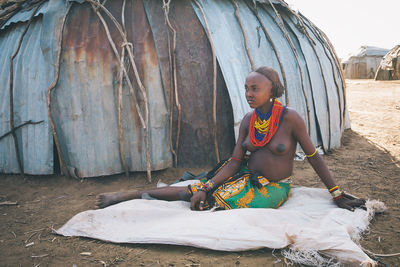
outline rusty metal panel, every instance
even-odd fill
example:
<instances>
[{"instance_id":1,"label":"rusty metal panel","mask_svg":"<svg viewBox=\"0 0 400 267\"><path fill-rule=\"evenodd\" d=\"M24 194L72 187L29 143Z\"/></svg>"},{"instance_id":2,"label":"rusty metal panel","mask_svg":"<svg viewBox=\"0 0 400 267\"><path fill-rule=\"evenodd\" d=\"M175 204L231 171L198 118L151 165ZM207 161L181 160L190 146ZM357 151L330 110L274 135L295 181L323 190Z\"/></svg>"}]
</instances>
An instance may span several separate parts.
<instances>
[{"instance_id":1,"label":"rusty metal panel","mask_svg":"<svg viewBox=\"0 0 400 267\"><path fill-rule=\"evenodd\" d=\"M178 166L203 166L215 163L215 157L212 132L213 126L212 119L213 79L211 51L207 37L189 2L181 0L170 2L169 17L177 32L177 48L176 52L178 92L180 102L182 109L181 130L178 154ZM221 158L227 157L232 151L234 143L232 109L222 75L217 70L217 101L218 141ZM165 78L164 86L169 88L166 92L170 93L172 89L170 80L172 74L167 62L168 52L166 33L167 28L164 18L161 1L145 1L146 12L152 29L158 50L159 61L164 63L160 65ZM177 110L174 108L173 137L175 143L177 122ZM172 45L172 33L170 39Z\"/></svg>"},{"instance_id":2,"label":"rusty metal panel","mask_svg":"<svg viewBox=\"0 0 400 267\"><path fill-rule=\"evenodd\" d=\"M110 174L121 172L122 168L120 162L118 140L115 133L118 128L114 96L113 75L117 75L116 70L116 63L112 60L113 56L107 40L95 13L86 5L74 4L69 13L64 32L59 81L52 95L52 108L54 121L60 141L61 149L67 166L76 168L78 175L82 177Z\"/></svg>"},{"instance_id":3,"label":"rusty metal panel","mask_svg":"<svg viewBox=\"0 0 400 267\"><path fill-rule=\"evenodd\" d=\"M107 175L122 172L119 148L117 101L117 89L119 85L118 63L112 51L104 29L97 16L87 4L75 4L71 10L66 25L63 44L62 63L59 82L53 96L55 123L59 133L63 152L68 166L76 168L78 175L84 177ZM163 95L158 64L150 30L145 23L144 11L140 10L141 2L135 2L133 7L130 3L126 8L126 14L136 14L128 17L126 22L128 38L132 43L134 48L134 54L142 82L147 90L149 100L150 118L149 134L150 138L150 155L153 170L171 167L171 158L168 141L168 123L165 99ZM146 170L144 135L135 110L130 102L128 86L124 83L123 110L123 127L125 143L125 155L130 171L141 171ZM120 20L122 1L113 1L107 8ZM119 48L121 43L112 23L108 23L114 40ZM142 108L144 107L137 92L137 97ZM131 72L131 80L134 81L134 76Z\"/></svg>"},{"instance_id":4,"label":"rusty metal panel","mask_svg":"<svg viewBox=\"0 0 400 267\"><path fill-rule=\"evenodd\" d=\"M167 98L164 93L155 44L152 32L143 5L143 1L127 1L126 21L128 40L132 40L136 64L142 81L147 91L149 103L150 123L149 127L150 143L150 152L152 165L152 169L158 170L172 166L172 156L169 143L169 114L167 106ZM125 150L129 151L131 170L145 170L145 152L143 143L143 150L138 153L133 148L135 145L134 136L137 135L139 129L135 127L129 127L127 123L127 131L130 135L130 138L126 138L126 146ZM142 160L142 169L136 166ZM127 14L134 14L132 17Z\"/></svg>"}]
</instances>

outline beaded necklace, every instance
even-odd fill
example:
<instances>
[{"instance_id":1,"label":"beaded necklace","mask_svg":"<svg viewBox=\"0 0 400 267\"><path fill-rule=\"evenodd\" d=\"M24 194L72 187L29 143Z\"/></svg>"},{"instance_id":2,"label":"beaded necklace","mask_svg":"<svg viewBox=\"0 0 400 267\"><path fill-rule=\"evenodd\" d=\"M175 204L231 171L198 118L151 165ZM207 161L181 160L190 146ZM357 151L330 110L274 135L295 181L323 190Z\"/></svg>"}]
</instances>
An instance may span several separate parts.
<instances>
[{"instance_id":1,"label":"beaded necklace","mask_svg":"<svg viewBox=\"0 0 400 267\"><path fill-rule=\"evenodd\" d=\"M250 141L254 146L259 147L265 146L271 139L276 132L279 126L280 122L281 116L285 107L280 101L274 99L274 102L271 108L266 114L262 114L258 109L255 109L252 114L250 121L249 133L249 137Z\"/></svg>"}]
</instances>

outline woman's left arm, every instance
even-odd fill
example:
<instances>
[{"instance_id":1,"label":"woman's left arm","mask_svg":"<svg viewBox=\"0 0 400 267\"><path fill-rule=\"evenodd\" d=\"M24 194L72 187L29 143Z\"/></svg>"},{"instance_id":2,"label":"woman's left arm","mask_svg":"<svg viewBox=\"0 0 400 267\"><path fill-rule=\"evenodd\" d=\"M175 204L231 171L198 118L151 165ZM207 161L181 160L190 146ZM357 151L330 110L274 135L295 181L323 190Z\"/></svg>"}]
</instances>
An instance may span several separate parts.
<instances>
[{"instance_id":1,"label":"woman's left arm","mask_svg":"<svg viewBox=\"0 0 400 267\"><path fill-rule=\"evenodd\" d=\"M365 200L361 199L357 199L351 196L340 191L327 166L322 158L317 151L308 134L306 128L304 120L300 117L298 113L293 110L288 109L288 119L290 120L292 127L292 133L294 138L298 141L304 152L309 162L313 168L327 188L330 191L335 202L339 207L348 209L353 211L355 207L361 206L365 204Z\"/></svg>"}]
</instances>

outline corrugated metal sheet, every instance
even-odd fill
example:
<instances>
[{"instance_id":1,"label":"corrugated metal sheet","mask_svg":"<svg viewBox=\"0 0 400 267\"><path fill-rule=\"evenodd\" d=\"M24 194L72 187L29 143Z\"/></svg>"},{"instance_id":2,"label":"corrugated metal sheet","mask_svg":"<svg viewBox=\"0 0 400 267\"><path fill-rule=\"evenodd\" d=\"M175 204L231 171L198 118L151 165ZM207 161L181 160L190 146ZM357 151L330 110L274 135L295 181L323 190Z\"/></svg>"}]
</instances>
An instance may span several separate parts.
<instances>
[{"instance_id":1,"label":"corrugated metal sheet","mask_svg":"<svg viewBox=\"0 0 400 267\"><path fill-rule=\"evenodd\" d=\"M53 173L53 142L48 121L46 102L46 94L47 88L51 82L46 62L40 50L42 19L41 17L36 17L30 26L23 40L20 51L14 60L14 109L15 127L29 120L36 121L44 121L43 123L34 125L27 125L17 130L16 132L18 139L20 154L22 159L25 172L29 174L49 174ZM9 79L10 75L9 70L9 60L11 56L15 51L22 33L26 27L26 23L20 23L10 26L9 30L0 33L1 68L0 71L0 97L1 101L0 110L0 135L10 131L10 118ZM9 135L0 141L0 172L15 173L20 172L17 162L14 141L11 135Z\"/></svg>"},{"instance_id":2,"label":"corrugated metal sheet","mask_svg":"<svg viewBox=\"0 0 400 267\"><path fill-rule=\"evenodd\" d=\"M353 53L350 57L354 57L373 56L377 56L382 57L388 53L389 51L389 49L371 46L361 46L357 52Z\"/></svg>"},{"instance_id":3,"label":"corrugated metal sheet","mask_svg":"<svg viewBox=\"0 0 400 267\"><path fill-rule=\"evenodd\" d=\"M26 22L28 21L32 14L35 10L35 8L32 8L28 10L24 10L17 13L9 19L7 21L1 28L0 30L2 30L9 26L9 25L17 23ZM44 2L37 11L34 16L38 16L41 14L47 13L48 12L49 2Z\"/></svg>"}]
</instances>

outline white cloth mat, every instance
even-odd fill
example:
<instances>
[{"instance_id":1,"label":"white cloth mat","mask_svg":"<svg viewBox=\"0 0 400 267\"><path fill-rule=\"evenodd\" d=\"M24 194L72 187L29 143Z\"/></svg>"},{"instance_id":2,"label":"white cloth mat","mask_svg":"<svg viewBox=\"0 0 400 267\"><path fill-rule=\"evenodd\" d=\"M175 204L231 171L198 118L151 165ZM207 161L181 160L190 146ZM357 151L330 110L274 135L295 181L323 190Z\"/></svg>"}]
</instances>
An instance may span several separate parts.
<instances>
[{"instance_id":1,"label":"white cloth mat","mask_svg":"<svg viewBox=\"0 0 400 267\"><path fill-rule=\"evenodd\" d=\"M362 232L368 228L370 218L375 212L368 207L368 211L357 209L353 212L336 207L326 189L299 187L293 187L289 200L278 209L241 209L222 211L191 211L189 202L177 201L146 200L142 199L127 201L102 209L85 211L76 215L55 232L61 235L68 236L80 236L93 238L116 243L150 243L184 245L226 251L238 251L258 249L264 247L281 249L288 246L293 249L307 251L319 251L327 255L335 257L342 262L369 263L374 263L353 240L357 240Z\"/></svg>"}]
</instances>

